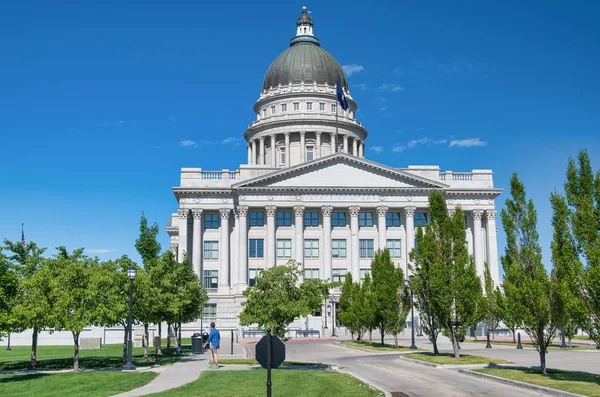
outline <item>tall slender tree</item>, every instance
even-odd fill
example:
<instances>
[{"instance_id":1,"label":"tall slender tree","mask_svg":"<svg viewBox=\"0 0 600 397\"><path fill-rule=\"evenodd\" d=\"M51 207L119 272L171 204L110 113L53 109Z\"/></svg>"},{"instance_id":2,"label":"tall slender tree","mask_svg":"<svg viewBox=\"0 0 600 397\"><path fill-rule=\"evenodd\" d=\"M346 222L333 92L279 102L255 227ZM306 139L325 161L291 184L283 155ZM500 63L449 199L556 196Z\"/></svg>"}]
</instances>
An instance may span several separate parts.
<instances>
[{"instance_id":1,"label":"tall slender tree","mask_svg":"<svg viewBox=\"0 0 600 397\"><path fill-rule=\"evenodd\" d=\"M497 286L495 289L488 262L485 263L484 278L484 285L485 295L483 300L484 314L484 320L488 328L492 331L493 338L495 341L495 332L500 320L500 311L498 305L498 296L496 292Z\"/></svg>"},{"instance_id":2,"label":"tall slender tree","mask_svg":"<svg viewBox=\"0 0 600 397\"><path fill-rule=\"evenodd\" d=\"M341 294L339 300L339 319L351 333L353 338L355 335L360 336L360 324L357 313L360 303L357 298L357 291L360 287L358 284L353 282L351 273L347 273L345 277L341 290Z\"/></svg>"},{"instance_id":3,"label":"tall slender tree","mask_svg":"<svg viewBox=\"0 0 600 397\"><path fill-rule=\"evenodd\" d=\"M358 294L360 303L359 307L358 316L362 328L369 332L369 343L372 343L372 331L377 328L378 324L376 312L376 304L374 288L371 276L368 272L361 283Z\"/></svg>"}]
</instances>

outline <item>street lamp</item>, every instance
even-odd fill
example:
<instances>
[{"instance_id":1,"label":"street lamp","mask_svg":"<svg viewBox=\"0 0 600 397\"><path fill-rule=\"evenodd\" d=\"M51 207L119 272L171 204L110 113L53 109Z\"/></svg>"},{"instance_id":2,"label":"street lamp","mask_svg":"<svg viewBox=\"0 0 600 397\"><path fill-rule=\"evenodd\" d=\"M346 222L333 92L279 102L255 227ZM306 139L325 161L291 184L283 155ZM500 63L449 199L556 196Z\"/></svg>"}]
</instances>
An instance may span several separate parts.
<instances>
[{"instance_id":1,"label":"street lamp","mask_svg":"<svg viewBox=\"0 0 600 397\"><path fill-rule=\"evenodd\" d=\"M130 281L129 300L129 314L128 325L129 333L128 337L127 356L127 363L123 366L123 370L134 370L136 369L132 362L132 313L133 309L132 305L133 293L133 281L136 275L136 267L132 266L127 269L127 275Z\"/></svg>"},{"instance_id":2,"label":"street lamp","mask_svg":"<svg viewBox=\"0 0 600 397\"><path fill-rule=\"evenodd\" d=\"M326 329L328 328L327 323L327 319L328 317L331 313L331 306L330 304L326 304L325 319L325 323L324 328Z\"/></svg>"},{"instance_id":3,"label":"street lamp","mask_svg":"<svg viewBox=\"0 0 600 397\"><path fill-rule=\"evenodd\" d=\"M331 297L330 295L330 301L332 305L332 332L331 336L334 337L338 336L335 333L335 321L336 307L336 303L338 302L336 297L332 295Z\"/></svg>"},{"instance_id":4,"label":"street lamp","mask_svg":"<svg viewBox=\"0 0 600 397\"><path fill-rule=\"evenodd\" d=\"M417 349L417 347L415 343L415 339L414 318L414 309L413 296L413 292L409 284L409 280L405 278L404 282L405 288L409 290L410 291L411 313L411 339L412 343L411 344L410 349Z\"/></svg>"}]
</instances>

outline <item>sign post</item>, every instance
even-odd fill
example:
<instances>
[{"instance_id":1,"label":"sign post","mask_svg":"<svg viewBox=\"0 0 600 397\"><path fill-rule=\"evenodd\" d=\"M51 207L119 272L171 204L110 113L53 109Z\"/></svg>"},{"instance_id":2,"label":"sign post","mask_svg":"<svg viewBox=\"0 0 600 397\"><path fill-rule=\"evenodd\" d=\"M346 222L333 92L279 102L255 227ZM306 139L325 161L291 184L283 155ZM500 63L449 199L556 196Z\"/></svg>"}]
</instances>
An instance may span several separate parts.
<instances>
[{"instance_id":1,"label":"sign post","mask_svg":"<svg viewBox=\"0 0 600 397\"><path fill-rule=\"evenodd\" d=\"M267 331L267 335L262 338L256 345L256 360L260 363L263 368L267 369L267 397L271 397L271 390L272 386L271 375L271 369L279 367L285 359L285 346L278 336L272 336L270 327Z\"/></svg>"}]
</instances>

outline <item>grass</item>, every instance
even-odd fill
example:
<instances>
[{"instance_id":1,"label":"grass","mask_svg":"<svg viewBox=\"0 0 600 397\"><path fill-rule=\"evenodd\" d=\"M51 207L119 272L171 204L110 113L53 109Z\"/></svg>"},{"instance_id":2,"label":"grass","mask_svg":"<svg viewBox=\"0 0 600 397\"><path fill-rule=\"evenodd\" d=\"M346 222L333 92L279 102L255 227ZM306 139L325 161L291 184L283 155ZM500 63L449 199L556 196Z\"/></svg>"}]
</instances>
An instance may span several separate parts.
<instances>
[{"instance_id":1,"label":"grass","mask_svg":"<svg viewBox=\"0 0 600 397\"><path fill-rule=\"evenodd\" d=\"M113 344L109 345L103 345L101 349L80 350L80 365L81 369L90 368L116 368L122 366L122 356L123 352L121 344ZM37 346L37 369L50 370L72 368L74 350L73 346ZM7 370L30 369L31 346L15 346L8 352L0 348L0 370ZM155 364L155 348L149 347L149 359L143 360L143 348L133 348L133 363L137 366L149 366ZM175 355L175 348L168 349L162 348L159 364L164 365L171 364L179 360L181 355ZM181 345L185 355L191 351L191 345Z\"/></svg>"},{"instance_id":2,"label":"grass","mask_svg":"<svg viewBox=\"0 0 600 397\"><path fill-rule=\"evenodd\" d=\"M332 394L347 397L371 397L384 395L347 374L329 372L294 370L273 370L272 375L272 390L274 396L299 397L331 397ZM191 397L195 396L210 397L252 397L264 395L266 391L265 385L267 376L266 370L233 371L211 371L203 372L198 380L178 388L160 393L151 396L172 397Z\"/></svg>"},{"instance_id":3,"label":"grass","mask_svg":"<svg viewBox=\"0 0 600 397\"><path fill-rule=\"evenodd\" d=\"M249 365L254 366L261 365L254 359L229 358L219 359L219 364L244 365ZM282 364L283 367L298 366L303 366L322 367L324 368L328 366L326 364L309 362L285 361Z\"/></svg>"},{"instance_id":4,"label":"grass","mask_svg":"<svg viewBox=\"0 0 600 397\"><path fill-rule=\"evenodd\" d=\"M573 371L567 371L548 369L548 375L542 375L539 369L527 369L489 368L475 370L478 372L518 381L560 390L592 397L600 397L600 375L583 372Z\"/></svg>"},{"instance_id":5,"label":"grass","mask_svg":"<svg viewBox=\"0 0 600 397\"><path fill-rule=\"evenodd\" d=\"M548 350L594 350L594 348L589 346L573 346L570 348L561 348L559 343L554 343L548 346ZM494 341L490 341L491 346L495 345L512 346L516 347L518 343L508 342L503 342L499 341L495 342ZM488 342L485 340L465 340L465 343L476 343L485 344ZM526 342L522 342L522 347L535 348L534 343Z\"/></svg>"},{"instance_id":6,"label":"grass","mask_svg":"<svg viewBox=\"0 0 600 397\"><path fill-rule=\"evenodd\" d=\"M408 354L403 357L419 361L423 361L431 363L444 365L445 364L509 364L510 362L505 360L488 358L486 357L461 354L461 358L454 358L453 354L447 353L443 353L436 355L430 352L424 352L422 353Z\"/></svg>"},{"instance_id":7,"label":"grass","mask_svg":"<svg viewBox=\"0 0 600 397\"><path fill-rule=\"evenodd\" d=\"M381 345L381 343L372 343L361 341L342 341L341 344L347 346L352 347L356 347L376 351L415 351L405 346L399 346L397 349L394 344L387 344ZM420 348L416 350L421 350Z\"/></svg>"},{"instance_id":8,"label":"grass","mask_svg":"<svg viewBox=\"0 0 600 397\"><path fill-rule=\"evenodd\" d=\"M78 396L95 397L110 396L131 390L148 383L158 375L152 372L130 373L111 371L100 371L94 372L47 374L5 375L0 375L0 396L27 397L37 395L47 397Z\"/></svg>"}]
</instances>

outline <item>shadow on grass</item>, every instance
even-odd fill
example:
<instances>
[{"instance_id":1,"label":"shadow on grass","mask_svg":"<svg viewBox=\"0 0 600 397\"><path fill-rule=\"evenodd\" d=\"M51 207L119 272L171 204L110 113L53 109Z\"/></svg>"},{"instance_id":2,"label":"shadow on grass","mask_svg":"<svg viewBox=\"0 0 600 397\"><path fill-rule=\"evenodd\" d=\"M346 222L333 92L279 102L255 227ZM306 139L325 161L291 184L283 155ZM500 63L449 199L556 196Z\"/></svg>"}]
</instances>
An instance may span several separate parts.
<instances>
[{"instance_id":1,"label":"shadow on grass","mask_svg":"<svg viewBox=\"0 0 600 397\"><path fill-rule=\"evenodd\" d=\"M5 384L11 383L18 382L28 381L41 378L48 376L48 374L28 374L24 375L12 375L4 376L0 377L0 385Z\"/></svg>"},{"instance_id":2,"label":"shadow on grass","mask_svg":"<svg viewBox=\"0 0 600 397\"><path fill-rule=\"evenodd\" d=\"M600 386L600 375L578 371L567 371L552 369L547 369L547 375L544 376L549 379L559 381L567 381L580 382L595 383ZM514 368L512 369L520 371L523 373L529 375L538 375L543 376L539 367L535 368Z\"/></svg>"}]
</instances>

